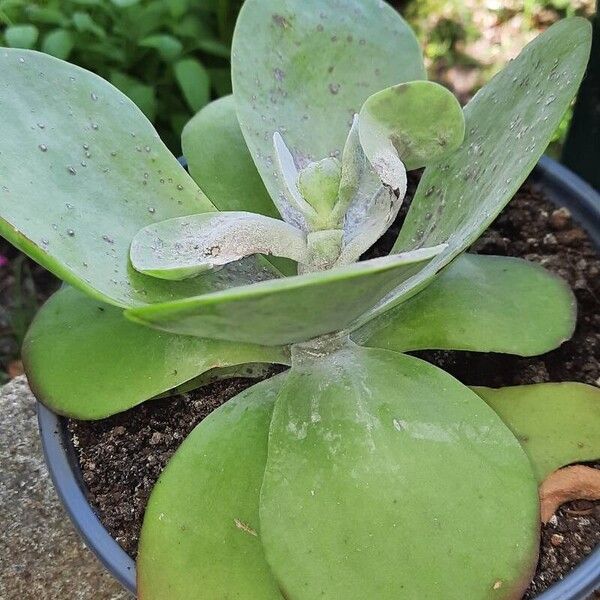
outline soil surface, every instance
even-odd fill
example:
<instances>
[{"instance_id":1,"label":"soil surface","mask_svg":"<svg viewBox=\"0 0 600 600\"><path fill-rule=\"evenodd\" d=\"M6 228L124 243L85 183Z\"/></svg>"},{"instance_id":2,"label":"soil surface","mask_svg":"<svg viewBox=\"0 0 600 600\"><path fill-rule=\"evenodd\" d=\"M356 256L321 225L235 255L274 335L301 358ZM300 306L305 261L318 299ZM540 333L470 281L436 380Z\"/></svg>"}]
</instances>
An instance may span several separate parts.
<instances>
[{"instance_id":1,"label":"soil surface","mask_svg":"<svg viewBox=\"0 0 600 600\"><path fill-rule=\"evenodd\" d=\"M466 384L494 386L572 380L600 386L600 259L584 230L574 224L567 209L558 209L533 186L526 183L506 209L471 250L481 253L522 257L540 264L567 279L576 294L579 310L575 336L558 349L543 356L526 358L505 355L439 351L414 353L445 369ZM249 379L232 379L215 383L185 395L146 403L122 414L97 422L70 421L69 425L79 457L90 500L108 530L131 556L135 557L144 510L153 485L169 459L193 427L224 402L255 382ZM577 501L564 505L542 530L540 559L536 575L524 598L532 598L563 577L600 543L600 502ZM405 213L405 208L392 228L368 254L369 258L387 253L396 237ZM406 207L418 181L417 173L411 179Z\"/></svg>"}]
</instances>

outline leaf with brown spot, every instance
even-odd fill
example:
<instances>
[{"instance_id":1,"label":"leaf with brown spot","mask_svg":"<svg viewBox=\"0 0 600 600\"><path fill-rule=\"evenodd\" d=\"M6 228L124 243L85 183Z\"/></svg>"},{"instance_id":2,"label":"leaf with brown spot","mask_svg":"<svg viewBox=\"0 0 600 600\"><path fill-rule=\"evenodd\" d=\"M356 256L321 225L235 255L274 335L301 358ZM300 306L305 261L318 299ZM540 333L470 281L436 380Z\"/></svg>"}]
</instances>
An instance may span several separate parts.
<instances>
[{"instance_id":1,"label":"leaf with brown spot","mask_svg":"<svg viewBox=\"0 0 600 600\"><path fill-rule=\"evenodd\" d=\"M540 486L541 520L546 524L562 503L574 500L600 500L600 470L582 465L575 465L560 469L551 474Z\"/></svg>"}]
</instances>

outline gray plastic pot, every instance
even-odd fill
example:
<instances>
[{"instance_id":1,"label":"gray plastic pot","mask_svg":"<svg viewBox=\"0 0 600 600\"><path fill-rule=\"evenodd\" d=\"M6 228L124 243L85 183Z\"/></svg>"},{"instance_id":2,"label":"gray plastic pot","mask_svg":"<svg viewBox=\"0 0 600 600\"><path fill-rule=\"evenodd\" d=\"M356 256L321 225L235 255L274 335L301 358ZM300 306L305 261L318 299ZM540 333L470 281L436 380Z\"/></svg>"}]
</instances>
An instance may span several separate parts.
<instances>
[{"instance_id":1,"label":"gray plastic pot","mask_svg":"<svg viewBox=\"0 0 600 600\"><path fill-rule=\"evenodd\" d=\"M40 433L47 465L59 496L72 521L86 543L115 578L128 590L135 593L136 586L135 563L108 533L87 501L84 484L75 452L64 419L56 415L42 405L38 403L38 416ZM558 205L568 207L575 218L588 232L600 251L600 195L571 171L552 160L544 156L533 173L534 181L542 186L550 199ZM561 581L539 596L537 600L584 600L595 590L600 588L600 546L594 550L590 556Z\"/></svg>"}]
</instances>

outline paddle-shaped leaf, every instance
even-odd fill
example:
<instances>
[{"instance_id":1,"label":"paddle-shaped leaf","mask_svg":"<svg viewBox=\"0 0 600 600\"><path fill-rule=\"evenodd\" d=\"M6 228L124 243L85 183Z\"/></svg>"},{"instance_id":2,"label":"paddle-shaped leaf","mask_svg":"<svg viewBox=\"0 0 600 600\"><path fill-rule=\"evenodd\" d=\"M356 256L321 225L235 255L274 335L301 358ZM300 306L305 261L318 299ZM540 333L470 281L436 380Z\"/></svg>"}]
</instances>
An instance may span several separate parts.
<instances>
[{"instance_id":1,"label":"paddle-shaped leaf","mask_svg":"<svg viewBox=\"0 0 600 600\"><path fill-rule=\"evenodd\" d=\"M293 366L277 400L270 429L268 460L261 492L260 527L265 555L286 597L298 600L321 598L331 600L422 598L461 599L518 598L528 584L537 559L538 529L538 502L536 481L525 453L509 429L474 393L438 368L412 357L388 351L348 346L329 356L299 361L293 356Z\"/></svg>"},{"instance_id":2,"label":"paddle-shaped leaf","mask_svg":"<svg viewBox=\"0 0 600 600\"><path fill-rule=\"evenodd\" d=\"M360 140L365 153L385 184L402 193L406 190L405 168L411 170L423 167L449 155L459 147L464 137L464 117L459 103L453 94L439 84L425 81L415 81L394 86L376 93L367 99L360 111L359 120Z\"/></svg>"},{"instance_id":3,"label":"paddle-shaped leaf","mask_svg":"<svg viewBox=\"0 0 600 600\"><path fill-rule=\"evenodd\" d=\"M137 322L176 333L236 341L245 341L267 345L278 345L306 340L344 328L401 281L413 275L442 250L443 245L410 253L380 258L330 270L268 281L184 300L133 309L126 312L127 316Z\"/></svg>"},{"instance_id":4,"label":"paddle-shaped leaf","mask_svg":"<svg viewBox=\"0 0 600 600\"><path fill-rule=\"evenodd\" d=\"M549 383L508 387L497 389L478 387L473 388L500 417L513 432L530 458L533 468L540 483L555 470L574 462L596 460L600 455L600 389L594 386L577 383Z\"/></svg>"},{"instance_id":5,"label":"paddle-shaped leaf","mask_svg":"<svg viewBox=\"0 0 600 600\"><path fill-rule=\"evenodd\" d=\"M274 401L286 375L281 375L250 388L226 403L197 426L174 455L154 488L147 507L142 531L137 566L139 599L144 600L190 600L200 598L229 598L239 600L284 600L265 560L261 542L258 510L259 496L267 454L268 432Z\"/></svg>"},{"instance_id":6,"label":"paddle-shaped leaf","mask_svg":"<svg viewBox=\"0 0 600 600\"><path fill-rule=\"evenodd\" d=\"M238 123L233 96L227 96L211 103L194 116L186 125L182 134L182 146L184 155L187 160L190 174L216 207L222 211L234 211L241 210L258 213L273 217L280 217L262 181L246 145Z\"/></svg>"},{"instance_id":7,"label":"paddle-shaped leaf","mask_svg":"<svg viewBox=\"0 0 600 600\"><path fill-rule=\"evenodd\" d=\"M267 188L276 203L284 188L276 164L272 142L274 132L281 132L299 168L328 156L340 157L354 115L370 95L388 86L426 77L418 42L409 27L392 7L378 0L343 0L333 3L325 3L320 0L247 0L241 10L234 35L232 55L232 77L236 107L242 131Z\"/></svg>"},{"instance_id":8,"label":"paddle-shaped leaf","mask_svg":"<svg viewBox=\"0 0 600 600\"><path fill-rule=\"evenodd\" d=\"M207 213L172 219L148 226L137 233L132 242L130 256L134 268L142 273L163 279L178 280L185 279L255 254L264 254L290 258L303 264L308 261L308 250L305 233L280 220L248 212L222 212L217 213Z\"/></svg>"},{"instance_id":9,"label":"paddle-shaped leaf","mask_svg":"<svg viewBox=\"0 0 600 600\"><path fill-rule=\"evenodd\" d=\"M122 306L134 306L198 294L232 285L232 279L241 284L263 278L253 258L205 278L176 284L147 277L134 271L129 264L129 246L135 234L144 226L170 218L215 210L212 205L161 142L152 126L131 100L103 79L87 71L44 54L26 50L2 49L0 53L0 197L0 234L61 278L94 297Z\"/></svg>"},{"instance_id":10,"label":"paddle-shaped leaf","mask_svg":"<svg viewBox=\"0 0 600 600\"><path fill-rule=\"evenodd\" d=\"M371 322L352 335L354 339L366 345L400 351L427 349L467 350L483 352L501 352L531 357L552 350L571 337L576 323L576 300L567 283L538 265L514 258L463 254L447 267L430 285L394 310Z\"/></svg>"},{"instance_id":11,"label":"paddle-shaped leaf","mask_svg":"<svg viewBox=\"0 0 600 600\"><path fill-rule=\"evenodd\" d=\"M37 315L24 341L23 358L29 382L37 398L57 413L80 419L100 419L130 408L148 399L180 385L213 368L257 362L288 362L286 349L203 339L160 332L134 324L124 318L121 310L92 299L72 288L64 287L45 304Z\"/></svg>"},{"instance_id":12,"label":"paddle-shaped leaf","mask_svg":"<svg viewBox=\"0 0 600 600\"><path fill-rule=\"evenodd\" d=\"M519 188L544 151L581 81L590 52L591 26L584 18L570 18L558 22L534 40L490 82L481 90L465 108L466 135L462 146L448 158L426 169L394 249L395 252L446 242L449 248L414 279L403 284L365 320L390 308L401 301L476 240Z\"/></svg>"}]
</instances>

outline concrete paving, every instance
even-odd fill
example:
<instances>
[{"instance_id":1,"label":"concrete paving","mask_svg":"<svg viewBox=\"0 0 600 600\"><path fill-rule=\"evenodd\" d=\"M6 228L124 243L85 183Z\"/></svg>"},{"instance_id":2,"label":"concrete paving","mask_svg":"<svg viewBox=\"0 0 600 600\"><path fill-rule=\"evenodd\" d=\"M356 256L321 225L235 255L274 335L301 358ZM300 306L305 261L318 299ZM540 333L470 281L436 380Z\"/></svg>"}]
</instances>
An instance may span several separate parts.
<instances>
[{"instance_id":1,"label":"concrete paving","mask_svg":"<svg viewBox=\"0 0 600 600\"><path fill-rule=\"evenodd\" d=\"M0 600L129 600L133 598L106 571L77 534L58 500L44 462L38 432L34 398L29 389L24 378L19 377L0 389Z\"/></svg>"}]
</instances>

